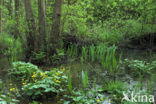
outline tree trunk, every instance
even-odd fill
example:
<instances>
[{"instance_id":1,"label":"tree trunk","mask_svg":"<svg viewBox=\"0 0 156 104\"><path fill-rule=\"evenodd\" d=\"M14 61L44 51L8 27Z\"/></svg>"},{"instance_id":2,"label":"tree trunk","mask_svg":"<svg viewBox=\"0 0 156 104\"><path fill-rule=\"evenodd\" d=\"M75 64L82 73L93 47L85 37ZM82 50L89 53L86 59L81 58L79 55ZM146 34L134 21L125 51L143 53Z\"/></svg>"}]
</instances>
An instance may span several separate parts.
<instances>
[{"instance_id":1,"label":"tree trunk","mask_svg":"<svg viewBox=\"0 0 156 104\"><path fill-rule=\"evenodd\" d=\"M60 25L61 17L61 13L62 1L64 0L55 0L53 12L53 19L52 17L53 21L52 19L53 22L51 30L50 45L50 51L52 55L55 53L56 53L56 49L60 48L60 35L59 37L60 29Z\"/></svg>"},{"instance_id":2,"label":"tree trunk","mask_svg":"<svg viewBox=\"0 0 156 104\"><path fill-rule=\"evenodd\" d=\"M2 0L0 0L0 35L2 32Z\"/></svg>"},{"instance_id":3,"label":"tree trunk","mask_svg":"<svg viewBox=\"0 0 156 104\"><path fill-rule=\"evenodd\" d=\"M37 51L38 49L38 39L37 41L38 34L36 29L35 22L32 10L31 4L31 0L24 0L25 10L26 14L26 18L29 31L28 29L28 33L26 39L27 37L27 49L28 47L27 54L27 58L31 58L29 57L31 56L33 51Z\"/></svg>"},{"instance_id":4,"label":"tree trunk","mask_svg":"<svg viewBox=\"0 0 156 104\"><path fill-rule=\"evenodd\" d=\"M41 42L44 48L45 46L46 48L46 19L45 21L46 15L45 4L45 0L38 0L38 13L39 27L39 35L40 33L39 39Z\"/></svg>"},{"instance_id":5,"label":"tree trunk","mask_svg":"<svg viewBox=\"0 0 156 104\"><path fill-rule=\"evenodd\" d=\"M19 34L19 28L18 30L19 24L19 19L20 15L19 11L20 5L20 0L15 0L15 14L16 24L14 37L17 38Z\"/></svg>"},{"instance_id":6,"label":"tree trunk","mask_svg":"<svg viewBox=\"0 0 156 104\"><path fill-rule=\"evenodd\" d=\"M10 18L12 18L12 0L9 0L9 1L6 6L7 6L7 10L8 8Z\"/></svg>"}]
</instances>

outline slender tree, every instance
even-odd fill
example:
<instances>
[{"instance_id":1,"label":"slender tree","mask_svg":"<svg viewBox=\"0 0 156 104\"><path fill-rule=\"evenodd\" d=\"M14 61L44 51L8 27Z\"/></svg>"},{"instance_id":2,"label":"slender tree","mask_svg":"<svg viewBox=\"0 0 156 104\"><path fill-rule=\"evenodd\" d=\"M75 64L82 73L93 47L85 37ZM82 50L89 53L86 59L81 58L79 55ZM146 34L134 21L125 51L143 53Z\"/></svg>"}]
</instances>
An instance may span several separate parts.
<instances>
[{"instance_id":1,"label":"slender tree","mask_svg":"<svg viewBox=\"0 0 156 104\"><path fill-rule=\"evenodd\" d=\"M15 33L14 37L15 35L15 38L17 38L19 34L19 28L18 30L19 25L19 21L20 13L19 15L20 4L20 0L15 0L15 16L16 22Z\"/></svg>"},{"instance_id":2,"label":"slender tree","mask_svg":"<svg viewBox=\"0 0 156 104\"><path fill-rule=\"evenodd\" d=\"M45 41L46 35L46 19L45 21L46 15L45 4L45 0L38 0L38 17L39 23L38 21L39 25L39 32L40 36L39 37L39 41L40 39L43 45L43 47L46 47L46 39Z\"/></svg>"},{"instance_id":3,"label":"slender tree","mask_svg":"<svg viewBox=\"0 0 156 104\"><path fill-rule=\"evenodd\" d=\"M53 22L51 30L50 45L50 50L51 54L57 53L56 52L56 48L57 50L60 46L60 35L59 37L60 29L60 25L61 17L61 13L62 1L64 0L55 0L53 12L53 19L52 17L53 21L52 19Z\"/></svg>"},{"instance_id":4,"label":"slender tree","mask_svg":"<svg viewBox=\"0 0 156 104\"><path fill-rule=\"evenodd\" d=\"M2 31L2 0L0 0L0 35Z\"/></svg>"},{"instance_id":5,"label":"slender tree","mask_svg":"<svg viewBox=\"0 0 156 104\"><path fill-rule=\"evenodd\" d=\"M38 49L38 42L37 37L38 39L38 34L36 29L35 22L32 10L31 4L31 0L24 0L25 10L26 14L26 18L28 27L27 42L27 48L28 46L27 54L27 58L30 58L30 54L31 56L33 51L37 51Z\"/></svg>"}]
</instances>

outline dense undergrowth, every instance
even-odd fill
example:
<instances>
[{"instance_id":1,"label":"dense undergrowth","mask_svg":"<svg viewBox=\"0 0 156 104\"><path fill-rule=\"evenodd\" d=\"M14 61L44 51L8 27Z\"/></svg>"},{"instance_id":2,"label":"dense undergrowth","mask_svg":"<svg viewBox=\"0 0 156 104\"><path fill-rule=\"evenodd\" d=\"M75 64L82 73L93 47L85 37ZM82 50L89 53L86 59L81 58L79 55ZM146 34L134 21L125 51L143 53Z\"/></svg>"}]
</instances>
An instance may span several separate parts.
<instances>
[{"instance_id":1,"label":"dense undergrowth","mask_svg":"<svg viewBox=\"0 0 156 104\"><path fill-rule=\"evenodd\" d=\"M122 67L118 67L118 69L110 70L104 68L103 72L105 72L109 71L109 73L111 73L106 76L115 76L112 78L110 77L109 81L105 81L107 82L101 87L97 87L96 82L96 80L94 83L90 83L90 81L87 72L82 70L81 75L81 80L82 86L79 90L79 88L73 88L72 81L73 74L69 70L73 71L67 67L53 68L48 69L47 71L43 71L41 70L36 66L30 63L18 62L16 62L12 64L12 68L8 71L8 74L11 80L10 81L9 86L5 87L3 87L7 85L1 83L1 97L0 101L4 102L1 104L7 104L5 103L10 102L10 104L21 102L26 103L24 102L28 100L34 104L41 102L49 98L53 98L57 99L57 104L78 104L76 103L83 104L102 104L107 101L109 101L106 103L114 104L118 103L125 104L125 102L121 102L121 101L123 97L123 92L125 91L137 89L135 90L138 91L141 89L141 85L135 85L131 88L127 87L128 83L117 80L119 78L120 74L116 74L120 72L123 70ZM154 62L145 64L147 62L143 61L135 60L131 60L125 59L124 63L126 63L124 68L125 72L121 74L126 74L127 70L128 67L132 77L133 76L139 78L141 78L140 80L142 83L143 79L142 78L147 76L152 76L152 72L156 69L155 60ZM151 94L152 89L149 89L142 93L144 94ZM152 82L148 85L148 89L149 88L153 86ZM9 93L6 93L5 90L9 90ZM113 71L117 73L112 75ZM103 95L107 94L107 96ZM113 78L116 77L116 79ZM93 87L88 87L91 86ZM17 96L12 96L15 95Z\"/></svg>"},{"instance_id":2,"label":"dense undergrowth","mask_svg":"<svg viewBox=\"0 0 156 104\"><path fill-rule=\"evenodd\" d=\"M154 94L156 61L155 49L155 36L156 30L155 17L155 4L154 0L73 0L65 0L61 5L62 9L62 13L58 14L60 18L61 23L57 22L55 28L51 28L56 22L54 19L57 6L54 1L47 0L45 4L45 23L41 29L39 17L41 13L37 10L40 8L37 0L26 0L31 2L32 12L31 23L27 22L29 16L26 12L23 1L20 1L20 9L16 12L17 8L12 9L16 4L15 0L13 3L8 0L2 0L4 1L3 5L0 5L0 10L2 10L2 31L0 34L0 60L6 58L10 66L6 69L2 67L0 70L1 75L0 86L0 104L42 104L54 101L57 104L131 104L134 102L122 101L123 96L124 98L123 92L127 92L131 96L129 92L140 93L143 95L149 95ZM138 57L142 51L147 51L148 60L142 55L142 59L129 58L125 54L131 54L130 51L134 51ZM122 52L126 47L120 47L121 44L128 45L133 42L127 48L126 52ZM58 29L56 36L51 31L57 29ZM40 34L42 28L46 29L43 34ZM145 104L142 102L137 102L137 104ZM146 79L148 79L147 84L145 83ZM150 44L146 46L146 42ZM139 45L141 48L135 47ZM6 64L6 62L2 62L2 64ZM13 10L16 13L12 13ZM74 72L76 68L76 74ZM149 101L147 104L151 104ZM140 52L138 55L137 51Z\"/></svg>"}]
</instances>

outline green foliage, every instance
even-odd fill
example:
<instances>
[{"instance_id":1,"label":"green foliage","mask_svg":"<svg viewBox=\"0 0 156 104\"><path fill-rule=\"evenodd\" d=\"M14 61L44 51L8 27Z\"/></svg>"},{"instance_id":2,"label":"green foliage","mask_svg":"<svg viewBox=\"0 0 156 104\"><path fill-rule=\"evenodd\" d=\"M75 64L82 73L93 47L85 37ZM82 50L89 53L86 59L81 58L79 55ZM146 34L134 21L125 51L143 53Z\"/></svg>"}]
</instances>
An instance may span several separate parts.
<instances>
[{"instance_id":1,"label":"green foliage","mask_svg":"<svg viewBox=\"0 0 156 104\"><path fill-rule=\"evenodd\" d=\"M73 58L78 56L78 47L75 45L71 45L69 48L68 46L67 53L68 56Z\"/></svg>"},{"instance_id":2,"label":"green foliage","mask_svg":"<svg viewBox=\"0 0 156 104\"><path fill-rule=\"evenodd\" d=\"M85 63L85 64L89 62L93 63L98 64L103 67L104 71L107 71L110 76L116 77L116 72L118 71L122 58L120 54L119 59L116 54L116 46L111 44L118 44L122 41L130 39L137 36L151 33L155 32L154 28L156 27L155 22L155 10L156 8L154 0L64 0L62 7L61 21L60 32L60 41L61 39L61 32L67 32L71 34L79 36L83 39L87 38L92 39L96 42L94 45L82 44L71 45L68 49L66 54L70 57L66 58L80 58L81 63ZM18 18L19 20L18 26L17 26L15 13L10 13L12 16L9 15L9 4L11 1L7 0L3 0L4 2L2 8L2 32L0 36L0 56L7 56L10 62L10 63L14 62L11 69L9 71L9 75L19 82L22 87L21 91L23 95L35 99L42 97L48 97L52 97L60 94L62 98L62 94L64 98L63 104L96 104L103 103L99 101L101 91L93 91L87 87L88 83L88 76L86 71L82 71L81 75L82 77L82 82L83 90L78 90L74 89L72 85L72 78L71 73L72 72L68 71L68 78L65 74L64 69L53 69L50 71L43 72L36 66L30 63L20 62L15 62L20 59L19 56L23 55L23 49L27 50L28 47L21 47L23 46L27 46L26 42L30 40L26 38L29 32L30 32L25 21L26 17L24 13L23 14L24 8L23 2L20 2L20 10L17 12L20 14ZM35 52L30 52L31 54L30 60L35 63L39 64L44 63L52 65L57 65L62 62L65 58L65 52L63 48L58 49L54 55L48 54L46 49L57 45L46 44L46 46L41 47L46 50L39 49ZM147 75L151 75L152 71L156 68L156 61L149 63L144 61L136 60L130 60L126 59L124 62L126 66L130 69L130 73L136 76ZM122 91L126 90L125 89L125 85L120 81L113 80L107 83L104 87L104 91L114 94L112 98L119 103ZM46 0L46 33L49 35L54 35L50 33L52 24L54 23L53 18L53 10L54 1ZM11 94L3 94L3 88L4 86L0 80L0 103L4 102L4 104L14 102ZM38 24L38 5L37 0L33 0L31 1L34 19L36 24ZM12 9L12 7L15 6L14 0L11 6L12 12L14 12L16 8ZM37 38L41 36L36 36L34 40L40 42ZM33 30L37 33L38 31L38 25L36 25L37 31ZM16 39L12 36L16 36L19 38ZM93 42L90 39L89 42ZM13 91L13 88L9 89ZM16 31L18 28L19 32Z\"/></svg>"},{"instance_id":3,"label":"green foliage","mask_svg":"<svg viewBox=\"0 0 156 104\"><path fill-rule=\"evenodd\" d=\"M47 59L49 59L47 63L50 62L48 63L52 63L52 65L57 65L63 61L61 60L63 60L65 55L64 50L65 49L57 49L55 54L51 56L49 56L49 58Z\"/></svg>"},{"instance_id":4,"label":"green foliage","mask_svg":"<svg viewBox=\"0 0 156 104\"><path fill-rule=\"evenodd\" d=\"M125 63L127 67L128 66L130 69L131 73L135 76L143 76L150 75L152 70L156 68L156 65L154 60L151 64L146 62L146 61L137 60L133 60L125 59Z\"/></svg>"},{"instance_id":5,"label":"green foliage","mask_svg":"<svg viewBox=\"0 0 156 104\"><path fill-rule=\"evenodd\" d=\"M123 92L126 91L127 91L126 84L124 82L118 81L110 81L104 85L103 90L108 93L112 95L111 96L114 101L119 103L119 101L120 103L123 97Z\"/></svg>"},{"instance_id":6,"label":"green foliage","mask_svg":"<svg viewBox=\"0 0 156 104\"><path fill-rule=\"evenodd\" d=\"M12 37L14 36L10 36L6 34L2 34L1 36L0 34L0 51L1 55L9 56L9 60L11 64L12 62L17 60L18 57L19 59L19 57L22 53L23 49L22 51L22 45L19 39L16 40Z\"/></svg>"},{"instance_id":7,"label":"green foliage","mask_svg":"<svg viewBox=\"0 0 156 104\"><path fill-rule=\"evenodd\" d=\"M79 0L79 1L69 3L68 1L65 1L65 5L64 3L63 8L64 31L65 31L72 34L78 33L76 34L80 35L93 37L96 41L101 40L106 43L113 44L120 43L120 41L124 39L128 39L137 35L145 34L155 32L154 28L155 26L154 21L155 15L154 11L155 7L153 2L155 1L151 0L144 0L140 1L134 0L117 0L119 1L113 0L105 0L107 1L99 0L88 1L84 0L84 1Z\"/></svg>"},{"instance_id":8,"label":"green foliage","mask_svg":"<svg viewBox=\"0 0 156 104\"><path fill-rule=\"evenodd\" d=\"M82 81L83 89L87 89L86 88L88 84L88 78L87 71L83 72L85 71L82 71Z\"/></svg>"},{"instance_id":9,"label":"green foliage","mask_svg":"<svg viewBox=\"0 0 156 104\"><path fill-rule=\"evenodd\" d=\"M26 84L24 84L22 88L23 94L24 95L31 97L33 99L37 99L42 97L43 98L47 96L47 98L49 94L53 97L54 97L59 94L67 91L66 88L67 81L67 77L64 73L65 69L52 69L54 70L44 72L40 72L39 76L37 76L37 73L34 73L31 78L33 81L34 82L29 82Z\"/></svg>"},{"instance_id":10,"label":"green foliage","mask_svg":"<svg viewBox=\"0 0 156 104\"><path fill-rule=\"evenodd\" d=\"M33 62L38 64L46 62L45 57L46 59L46 53L42 51L39 51L39 53L33 52L33 59L32 60Z\"/></svg>"},{"instance_id":11,"label":"green foliage","mask_svg":"<svg viewBox=\"0 0 156 104\"><path fill-rule=\"evenodd\" d=\"M100 63L103 65L104 70L107 70L109 74L109 75L113 75L115 78L115 75L117 71L117 70L119 67L121 60L121 56L120 54L119 60L117 60L116 55L115 51L116 53L116 48L117 47L113 46L109 48L108 48L105 59L103 59L105 60Z\"/></svg>"},{"instance_id":12,"label":"green foliage","mask_svg":"<svg viewBox=\"0 0 156 104\"><path fill-rule=\"evenodd\" d=\"M15 62L12 64L12 68L9 70L9 74L14 77L16 77L16 79L21 81L22 79L26 80L30 80L28 79L33 75L34 71L36 74L36 72L40 72L40 71L37 66L34 65L30 63L20 62Z\"/></svg>"},{"instance_id":13,"label":"green foliage","mask_svg":"<svg viewBox=\"0 0 156 104\"><path fill-rule=\"evenodd\" d=\"M92 4L94 8L97 8L95 9L94 10L94 16L95 16L97 21L102 21L109 20L110 18L114 18L131 19L137 19L143 16L148 12L146 11L152 11L155 7L154 8L153 3L155 1L151 0L117 0L119 1L113 0L107 0L105 1L99 0L94 2L92 3L94 4Z\"/></svg>"},{"instance_id":14,"label":"green foliage","mask_svg":"<svg viewBox=\"0 0 156 104\"><path fill-rule=\"evenodd\" d=\"M72 84L71 73L69 69L68 74L68 88L71 94L72 94L72 90L73 92L72 88Z\"/></svg>"},{"instance_id":15,"label":"green foliage","mask_svg":"<svg viewBox=\"0 0 156 104\"><path fill-rule=\"evenodd\" d=\"M1 78L0 80L0 103L3 104L15 104L20 103L18 102L20 101L15 99L15 95L14 95L9 92L7 92L7 95L4 90L7 86L1 81Z\"/></svg>"},{"instance_id":16,"label":"green foliage","mask_svg":"<svg viewBox=\"0 0 156 104\"><path fill-rule=\"evenodd\" d=\"M88 47L86 46L82 47L82 50L80 55L81 63L84 63L88 61L94 62L96 61L100 63L104 61L107 61L112 58L113 62L112 60L114 66L113 67L117 66L116 65L116 60L115 56L116 58L115 54L116 46L107 47L105 44L100 44L96 46L92 45ZM72 45L72 46L68 48L67 53L67 55L73 58L79 56L78 49L80 47L78 47L74 45ZM111 54L110 56L108 55Z\"/></svg>"},{"instance_id":17,"label":"green foliage","mask_svg":"<svg viewBox=\"0 0 156 104\"><path fill-rule=\"evenodd\" d=\"M103 101L105 100L100 93L103 90L99 89L92 89L92 90L88 88L87 89L88 81L88 76L86 71L82 71L82 88L81 90L77 89L79 90L75 89L72 89L71 80L71 74L69 70L68 72L68 88L71 93L70 94L66 93L65 93L63 97L60 101L61 102L64 104L72 104L70 103L77 104L93 104L91 103L96 104L102 104L102 100ZM97 99L98 97L99 99ZM100 99L100 101L98 100Z\"/></svg>"},{"instance_id":18,"label":"green foliage","mask_svg":"<svg viewBox=\"0 0 156 104\"><path fill-rule=\"evenodd\" d=\"M87 47L82 47L82 52L80 53L82 53L80 57L81 61L81 63L92 62L94 62L102 64L104 71L108 71L109 74L114 76L115 78L115 75L121 63L122 55L120 55L118 61L116 55L116 51L117 47L114 45L110 47L108 47L104 44L99 44L98 46L94 46L94 45L89 46L89 48ZM75 51L73 50L78 50L77 47L72 46L72 48L68 48L67 54L68 52L69 54L69 56L75 57L79 55L75 55L77 54L76 53L78 54L77 51L76 52L75 54Z\"/></svg>"},{"instance_id":19,"label":"green foliage","mask_svg":"<svg viewBox=\"0 0 156 104\"><path fill-rule=\"evenodd\" d=\"M95 46L93 45L90 46L90 52L89 50L90 54L90 59L93 63L95 60Z\"/></svg>"},{"instance_id":20,"label":"green foliage","mask_svg":"<svg viewBox=\"0 0 156 104\"><path fill-rule=\"evenodd\" d=\"M92 33L90 36L94 38L95 41L96 39L98 43L98 40L104 41L105 43L110 45L114 44L118 44L122 41L130 39L137 36L144 35L146 34L155 32L154 27L155 29L156 25L155 24L151 25L153 24L148 24L142 23L138 20L132 19L125 20L119 19L111 19L113 20L106 21L103 23L94 24L91 29Z\"/></svg>"},{"instance_id":21,"label":"green foliage","mask_svg":"<svg viewBox=\"0 0 156 104\"><path fill-rule=\"evenodd\" d=\"M14 33L15 32L15 28L16 24L15 26L16 21L14 19L10 19L10 17L6 22L5 24L7 24L3 26L5 26L4 29L5 30L9 33Z\"/></svg>"},{"instance_id":22,"label":"green foliage","mask_svg":"<svg viewBox=\"0 0 156 104\"><path fill-rule=\"evenodd\" d=\"M88 57L87 59L88 55L88 49L86 47L82 47L81 62L82 63L87 62L87 61Z\"/></svg>"},{"instance_id":23,"label":"green foliage","mask_svg":"<svg viewBox=\"0 0 156 104\"><path fill-rule=\"evenodd\" d=\"M96 46L95 52L96 58L96 60L100 60L98 61L100 62L104 61L106 52L107 52L107 46L104 44L98 44L100 45Z\"/></svg>"},{"instance_id":24,"label":"green foliage","mask_svg":"<svg viewBox=\"0 0 156 104\"><path fill-rule=\"evenodd\" d=\"M19 103L19 100L17 100L10 97L12 96L13 98L13 95L9 93L7 94L9 95L5 95L0 93L0 103L3 104L15 104Z\"/></svg>"},{"instance_id":25,"label":"green foliage","mask_svg":"<svg viewBox=\"0 0 156 104\"><path fill-rule=\"evenodd\" d=\"M105 84L103 90L109 92L107 93L116 94L121 94L123 90L124 92L126 89L125 83L124 83L120 81L109 81L109 82Z\"/></svg>"},{"instance_id":26,"label":"green foliage","mask_svg":"<svg viewBox=\"0 0 156 104\"><path fill-rule=\"evenodd\" d=\"M79 0L74 3L74 1L70 1L66 0L64 2L63 8L62 17L64 21L64 31L69 32L67 33L72 33L74 32L78 34L76 35L83 35L87 33L88 31L88 26L89 22L87 21L92 21L93 19L93 18L92 14L88 14L88 12L92 12L92 8L93 9L91 5L91 4L93 1L84 0L83 2L80 0Z\"/></svg>"},{"instance_id":27,"label":"green foliage","mask_svg":"<svg viewBox=\"0 0 156 104\"><path fill-rule=\"evenodd\" d=\"M87 91L85 94L83 91L79 90L77 91L73 91L73 92L72 96L66 95L64 95L64 98L67 100L63 101L65 100L61 101L65 103L62 104L72 104L70 103L77 104L102 104L105 99L102 97L102 95L95 91ZM96 97L100 98L101 100L100 102Z\"/></svg>"}]
</instances>

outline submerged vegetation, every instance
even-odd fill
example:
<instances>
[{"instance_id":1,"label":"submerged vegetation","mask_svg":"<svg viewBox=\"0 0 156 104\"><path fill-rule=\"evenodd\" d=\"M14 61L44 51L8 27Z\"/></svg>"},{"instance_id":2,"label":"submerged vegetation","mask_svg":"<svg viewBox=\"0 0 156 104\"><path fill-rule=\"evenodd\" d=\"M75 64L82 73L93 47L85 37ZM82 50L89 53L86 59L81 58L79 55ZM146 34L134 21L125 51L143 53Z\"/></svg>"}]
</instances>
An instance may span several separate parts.
<instances>
[{"instance_id":1,"label":"submerged vegetation","mask_svg":"<svg viewBox=\"0 0 156 104\"><path fill-rule=\"evenodd\" d=\"M0 104L154 104L156 99L153 98L156 94L156 29L155 12L156 8L154 0L0 0Z\"/></svg>"}]
</instances>

